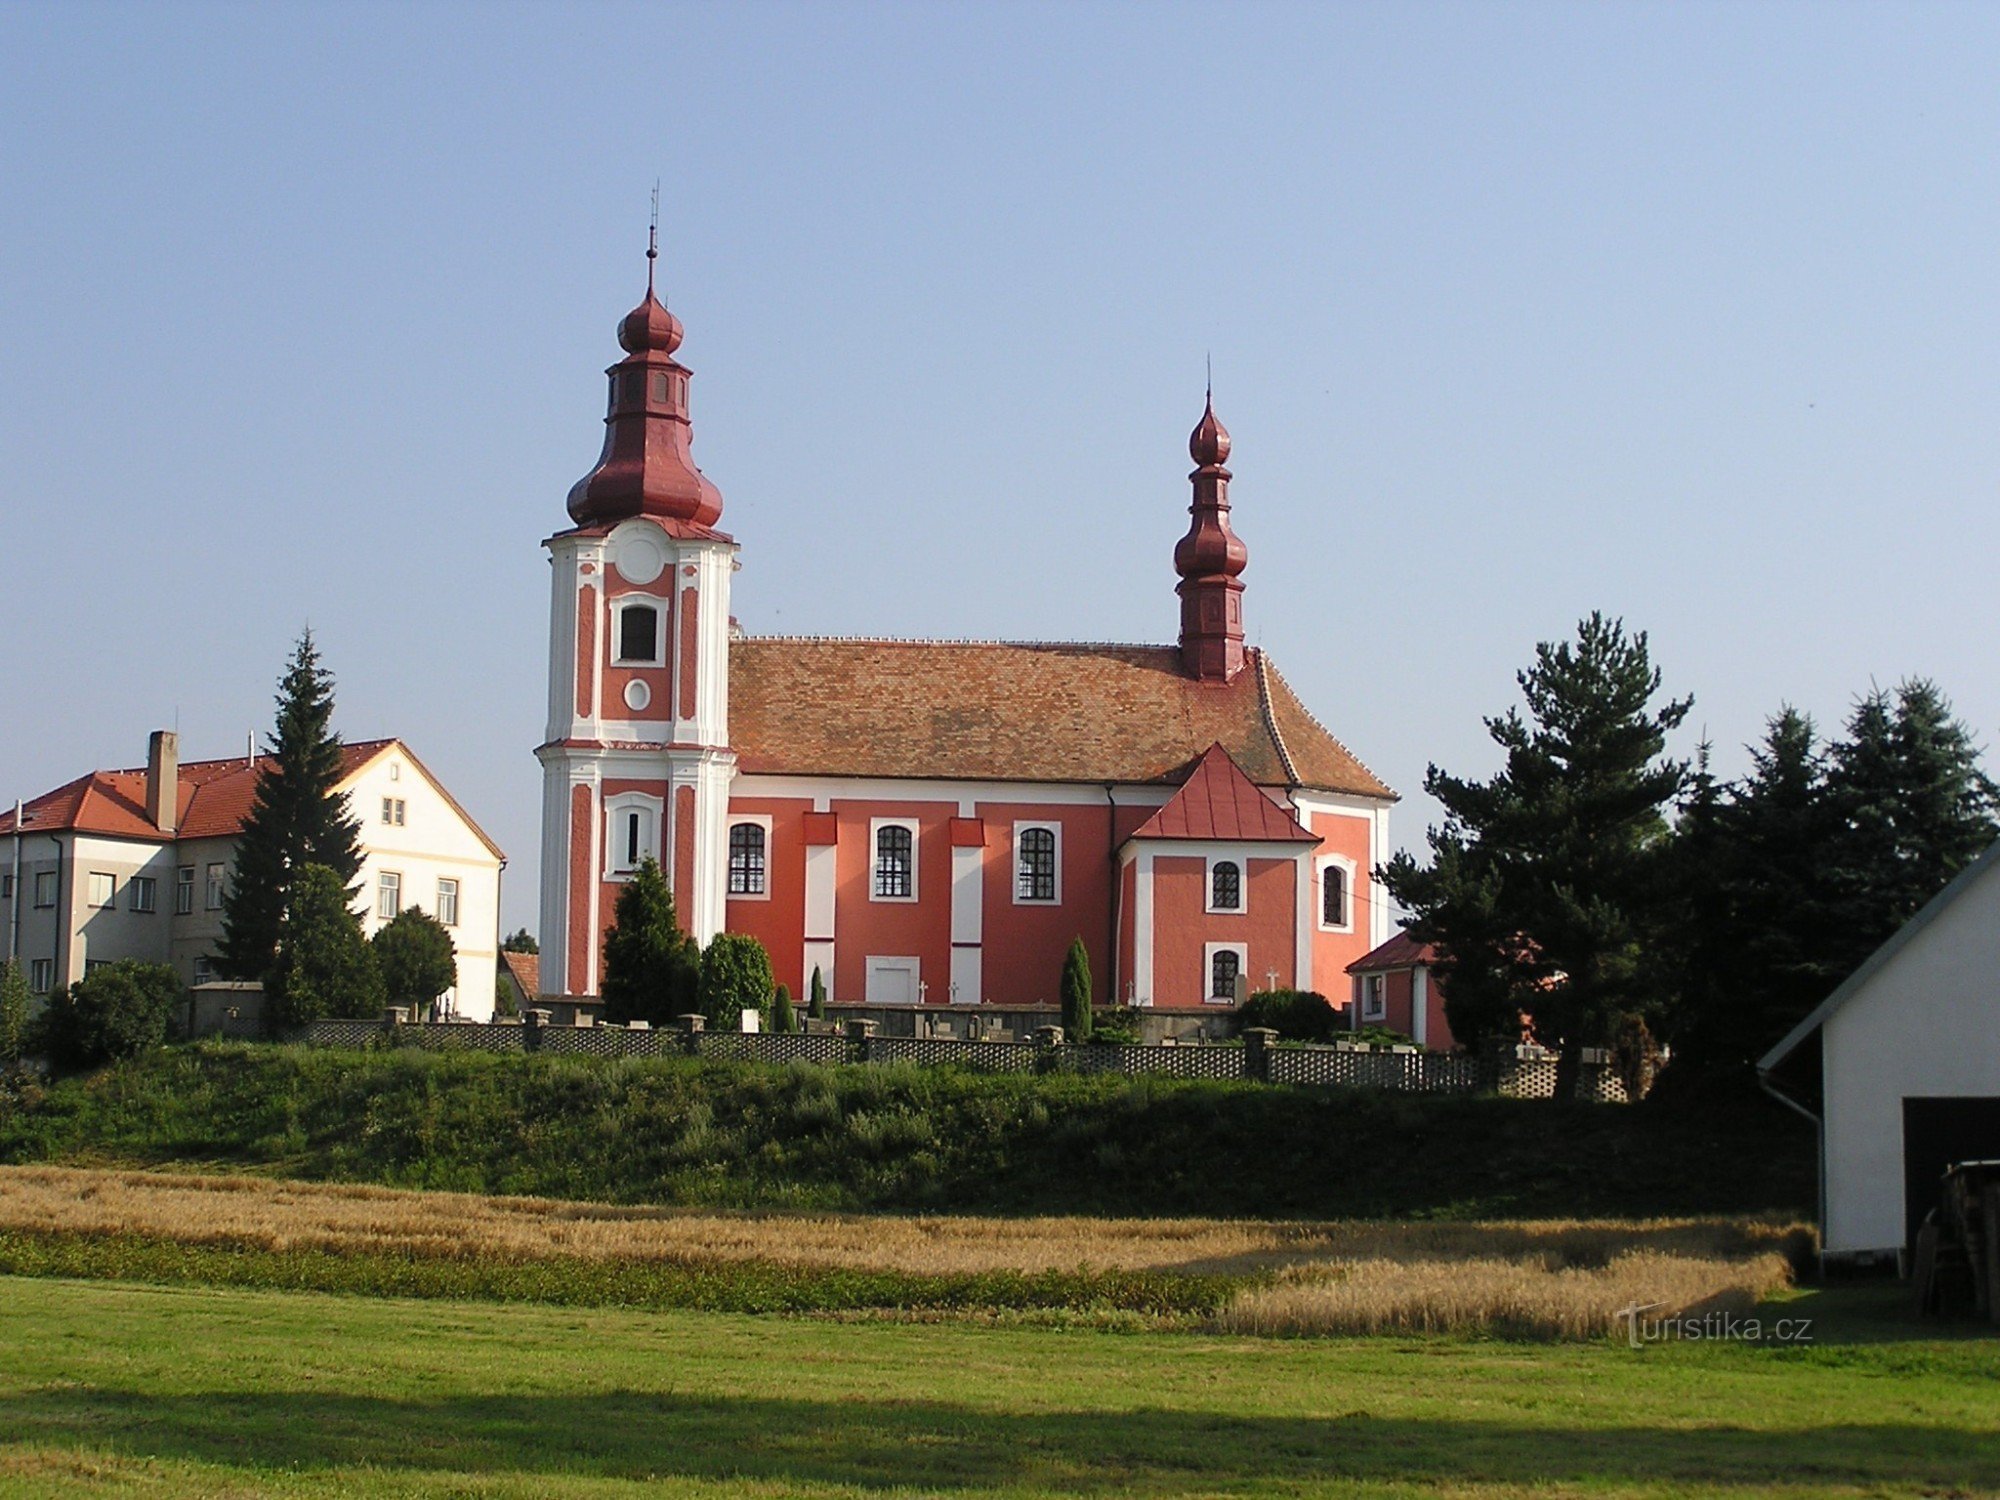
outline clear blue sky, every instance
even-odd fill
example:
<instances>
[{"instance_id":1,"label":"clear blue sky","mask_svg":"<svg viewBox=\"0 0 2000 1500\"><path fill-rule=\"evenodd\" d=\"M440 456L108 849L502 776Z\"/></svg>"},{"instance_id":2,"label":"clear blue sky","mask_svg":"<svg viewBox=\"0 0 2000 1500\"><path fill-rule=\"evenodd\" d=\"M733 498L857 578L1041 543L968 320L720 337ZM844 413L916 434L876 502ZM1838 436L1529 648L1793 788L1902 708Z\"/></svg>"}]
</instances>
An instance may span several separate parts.
<instances>
[{"instance_id":1,"label":"clear blue sky","mask_svg":"<svg viewBox=\"0 0 2000 1500\"><path fill-rule=\"evenodd\" d=\"M0 10L0 505L10 649L0 653L0 797L32 796L90 767L140 764L147 730L178 722L188 757L229 753L266 725L287 648L309 621L337 677L344 734L404 736L509 852L506 922L533 923L547 605L543 537L564 524L564 492L595 460L614 323L641 293L648 191L662 179L663 284L687 327L698 450L743 548L735 610L750 631L1158 641L1176 630L1170 551L1186 522L1186 439L1213 351L1218 410L1233 432L1249 627L1331 729L1403 793L1396 842L1422 844L1426 762L1481 775L1495 764L1479 720L1516 702L1513 671L1594 607L1650 631L1656 658L1734 773L1766 715L1788 700L1834 726L1869 682L1935 676L1984 742L2000 727L2000 656L1990 644L2000 435L2000 8L1940 5L693 6L15 5Z\"/></svg>"}]
</instances>

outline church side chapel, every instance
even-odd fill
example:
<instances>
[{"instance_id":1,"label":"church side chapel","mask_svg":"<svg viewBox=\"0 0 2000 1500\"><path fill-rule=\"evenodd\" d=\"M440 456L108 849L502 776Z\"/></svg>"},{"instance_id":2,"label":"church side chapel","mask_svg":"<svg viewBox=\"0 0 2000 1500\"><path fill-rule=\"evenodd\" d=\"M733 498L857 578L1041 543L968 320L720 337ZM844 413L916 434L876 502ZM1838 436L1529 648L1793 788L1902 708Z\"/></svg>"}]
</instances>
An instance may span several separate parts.
<instances>
[{"instance_id":1,"label":"church side chapel","mask_svg":"<svg viewBox=\"0 0 2000 1500\"><path fill-rule=\"evenodd\" d=\"M593 996L619 888L649 855L666 871L683 924L704 945L722 930L754 935L770 952L776 979L803 995L816 968L835 1002L949 1006L1053 1004L1066 948L1080 936L1088 949L1098 1002L1201 1012L1275 984L1346 1000L1347 967L1390 936L1371 873L1388 854L1387 816L1396 796L1309 713L1266 653L1243 642L1245 546L1230 527L1230 439L1209 402L1191 436L1191 523L1173 552L1181 619L1177 645L755 637L735 633L729 607L738 543L720 528L723 496L693 463L682 324L654 294L650 251L647 296L617 327L625 356L610 368L602 457L567 497L571 526L547 539L553 574L543 816L540 987L546 995Z\"/></svg>"}]
</instances>

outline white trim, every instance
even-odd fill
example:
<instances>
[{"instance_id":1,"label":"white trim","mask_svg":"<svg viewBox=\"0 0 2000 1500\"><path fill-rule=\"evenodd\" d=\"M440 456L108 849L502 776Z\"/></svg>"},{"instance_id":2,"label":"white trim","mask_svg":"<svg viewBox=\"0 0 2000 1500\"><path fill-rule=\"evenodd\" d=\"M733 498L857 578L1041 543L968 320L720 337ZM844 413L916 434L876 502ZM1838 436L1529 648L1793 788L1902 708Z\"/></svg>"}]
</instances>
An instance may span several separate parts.
<instances>
[{"instance_id":1,"label":"white trim","mask_svg":"<svg viewBox=\"0 0 2000 1500\"><path fill-rule=\"evenodd\" d=\"M964 806L1015 803L1102 808L1106 805L1105 782L1063 783L1020 781L925 780L918 778L880 778L747 773L739 778L736 796L824 801L915 802ZM1164 806L1180 788L1136 783L1113 784L1119 807Z\"/></svg>"},{"instance_id":2,"label":"white trim","mask_svg":"<svg viewBox=\"0 0 2000 1500\"><path fill-rule=\"evenodd\" d=\"M921 1001L921 959L917 956L868 955L864 960L864 1003L902 1004L915 1005ZM908 973L908 999L886 999L877 994L876 977L889 973Z\"/></svg>"},{"instance_id":3,"label":"white trim","mask_svg":"<svg viewBox=\"0 0 2000 1500\"><path fill-rule=\"evenodd\" d=\"M644 792L626 791L602 798L599 821L603 837L603 876L605 880L622 881L630 878L649 854L666 869L661 856L665 799ZM638 859L628 861L622 856L630 843L628 818L635 814L640 817L638 832Z\"/></svg>"},{"instance_id":4,"label":"white trim","mask_svg":"<svg viewBox=\"0 0 2000 1500\"><path fill-rule=\"evenodd\" d=\"M1029 819L1014 821L1012 838L1010 877L1013 904L1041 907L1059 907L1063 900L1063 826L1060 821L1045 819ZM1052 898L1025 897L1020 893L1021 861L1021 837L1027 831L1036 829L1050 831L1054 836L1054 894Z\"/></svg>"},{"instance_id":5,"label":"white trim","mask_svg":"<svg viewBox=\"0 0 2000 1500\"><path fill-rule=\"evenodd\" d=\"M1248 859L1233 850L1207 856L1204 869L1204 908L1207 915L1247 916L1248 898ZM1235 866L1237 881L1237 904L1232 907L1217 906L1214 901L1216 867L1224 862Z\"/></svg>"},{"instance_id":6,"label":"white trim","mask_svg":"<svg viewBox=\"0 0 2000 1500\"><path fill-rule=\"evenodd\" d=\"M725 834L725 896L728 901L769 901L771 897L773 840L772 815L764 814L731 812L728 816ZM759 826L763 834L763 890L759 892L736 892L728 889L730 874L726 864L733 856L728 846L736 826L744 824Z\"/></svg>"},{"instance_id":7,"label":"white trim","mask_svg":"<svg viewBox=\"0 0 2000 1500\"><path fill-rule=\"evenodd\" d=\"M1237 972L1240 979L1248 979L1248 943L1241 941L1211 942L1204 945L1203 964L1199 982L1199 992L1204 1004L1220 1005L1236 1003L1234 995L1219 997L1212 994L1214 959L1217 954L1224 951L1233 952L1238 959Z\"/></svg>"},{"instance_id":8,"label":"white trim","mask_svg":"<svg viewBox=\"0 0 2000 1500\"><path fill-rule=\"evenodd\" d=\"M1313 921L1318 931L1330 933L1351 933L1355 932L1354 915L1357 896L1355 862L1346 856L1335 854L1325 854L1316 857L1313 868ZM1345 911L1345 922L1338 924L1329 924L1324 919L1324 873L1329 867L1343 870L1345 884L1343 906Z\"/></svg>"},{"instance_id":9,"label":"white trim","mask_svg":"<svg viewBox=\"0 0 2000 1500\"><path fill-rule=\"evenodd\" d=\"M870 901L891 904L915 904L920 898L920 845L918 820L911 818L874 818L870 821L867 888ZM905 828L910 834L909 894L904 896L879 895L879 834L887 828Z\"/></svg>"},{"instance_id":10,"label":"white trim","mask_svg":"<svg viewBox=\"0 0 2000 1500\"><path fill-rule=\"evenodd\" d=\"M1153 876L1154 851L1149 847L1141 847L1136 855L1135 866L1133 929L1134 936L1133 977L1134 987L1133 1002L1136 1007L1151 1007L1153 1000L1154 903Z\"/></svg>"},{"instance_id":11,"label":"white trim","mask_svg":"<svg viewBox=\"0 0 2000 1500\"><path fill-rule=\"evenodd\" d=\"M951 851L951 888L949 938L955 950L962 945L980 945L983 941L983 911L985 852L983 847L954 847Z\"/></svg>"}]
</instances>

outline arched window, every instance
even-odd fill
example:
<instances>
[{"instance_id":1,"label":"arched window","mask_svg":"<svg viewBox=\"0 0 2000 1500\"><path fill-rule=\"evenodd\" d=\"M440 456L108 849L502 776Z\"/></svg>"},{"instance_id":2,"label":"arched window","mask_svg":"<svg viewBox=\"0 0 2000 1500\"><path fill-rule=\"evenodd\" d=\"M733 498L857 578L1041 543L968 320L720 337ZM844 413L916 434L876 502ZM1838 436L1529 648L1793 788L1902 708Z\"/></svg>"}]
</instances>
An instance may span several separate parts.
<instances>
[{"instance_id":1,"label":"arched window","mask_svg":"<svg viewBox=\"0 0 2000 1500\"><path fill-rule=\"evenodd\" d=\"M766 894L766 844L764 827L756 823L743 822L731 825L729 837L728 894L735 896Z\"/></svg>"},{"instance_id":2,"label":"arched window","mask_svg":"<svg viewBox=\"0 0 2000 1500\"><path fill-rule=\"evenodd\" d=\"M1214 952L1211 961L1211 979L1210 998L1216 1000L1234 1000L1236 983L1241 967L1241 957L1235 950L1224 948Z\"/></svg>"},{"instance_id":3,"label":"arched window","mask_svg":"<svg viewBox=\"0 0 2000 1500\"><path fill-rule=\"evenodd\" d=\"M1241 909L1242 901L1240 866L1232 860L1217 861L1212 867L1210 909L1218 911L1236 911Z\"/></svg>"},{"instance_id":4,"label":"arched window","mask_svg":"<svg viewBox=\"0 0 2000 1500\"><path fill-rule=\"evenodd\" d=\"M1322 869L1322 923L1329 927L1343 927L1348 924L1346 871L1338 865L1329 864Z\"/></svg>"},{"instance_id":5,"label":"arched window","mask_svg":"<svg viewBox=\"0 0 2000 1500\"><path fill-rule=\"evenodd\" d=\"M659 613L654 606L641 604L632 604L622 607L619 616L618 643L618 661L628 663L656 663L659 659Z\"/></svg>"},{"instance_id":6,"label":"arched window","mask_svg":"<svg viewBox=\"0 0 2000 1500\"><path fill-rule=\"evenodd\" d=\"M1019 836L1017 854L1017 899L1025 901L1055 901L1057 894L1057 844L1055 830L1045 827L1030 827L1022 830Z\"/></svg>"},{"instance_id":7,"label":"arched window","mask_svg":"<svg viewBox=\"0 0 2000 1500\"><path fill-rule=\"evenodd\" d=\"M874 892L877 898L907 899L913 896L914 843L912 832L907 826L887 825L877 829Z\"/></svg>"}]
</instances>

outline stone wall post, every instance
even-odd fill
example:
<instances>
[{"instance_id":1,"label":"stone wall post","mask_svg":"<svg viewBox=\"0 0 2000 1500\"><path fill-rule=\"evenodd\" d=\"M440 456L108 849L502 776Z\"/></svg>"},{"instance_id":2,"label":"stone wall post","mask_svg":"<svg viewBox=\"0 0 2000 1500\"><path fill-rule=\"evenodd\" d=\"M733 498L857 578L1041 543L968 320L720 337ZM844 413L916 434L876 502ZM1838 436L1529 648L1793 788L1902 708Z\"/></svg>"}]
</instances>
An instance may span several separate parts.
<instances>
[{"instance_id":1,"label":"stone wall post","mask_svg":"<svg viewBox=\"0 0 2000 1500\"><path fill-rule=\"evenodd\" d=\"M845 1022L845 1031L849 1046L850 1060L864 1063L870 1061L870 1042L877 1025L876 1020L865 1018L851 1018Z\"/></svg>"},{"instance_id":2,"label":"stone wall post","mask_svg":"<svg viewBox=\"0 0 2000 1500\"><path fill-rule=\"evenodd\" d=\"M550 1009L530 1007L526 1010L524 1016L523 1037L524 1051L534 1052L541 1050L545 1030L550 1024L552 1013Z\"/></svg>"},{"instance_id":3,"label":"stone wall post","mask_svg":"<svg viewBox=\"0 0 2000 1500\"><path fill-rule=\"evenodd\" d=\"M705 1030L706 1016L699 1013L685 1013L675 1017L683 1051L689 1056L697 1056L700 1050L701 1040Z\"/></svg>"}]
</instances>

